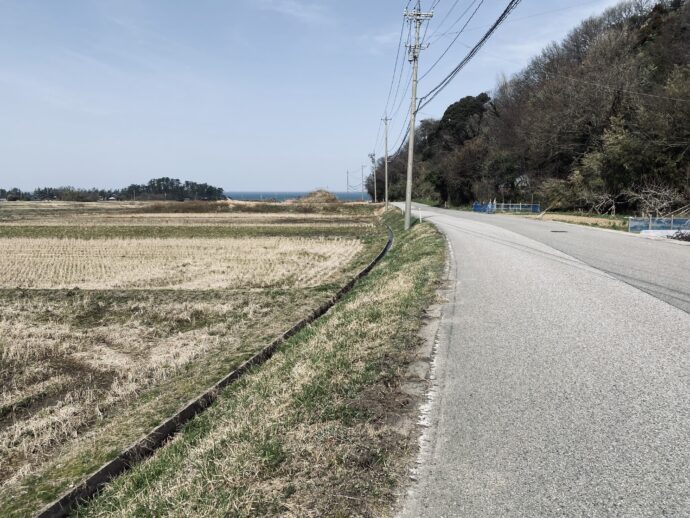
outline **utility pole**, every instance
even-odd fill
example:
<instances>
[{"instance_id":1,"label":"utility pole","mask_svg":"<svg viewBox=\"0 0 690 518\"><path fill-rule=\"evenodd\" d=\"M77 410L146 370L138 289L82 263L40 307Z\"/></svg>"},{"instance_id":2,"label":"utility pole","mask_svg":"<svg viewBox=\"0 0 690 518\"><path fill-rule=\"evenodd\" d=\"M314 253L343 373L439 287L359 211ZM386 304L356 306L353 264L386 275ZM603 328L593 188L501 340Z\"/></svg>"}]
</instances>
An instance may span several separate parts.
<instances>
[{"instance_id":1,"label":"utility pole","mask_svg":"<svg viewBox=\"0 0 690 518\"><path fill-rule=\"evenodd\" d=\"M373 151L369 156L370 159L372 163L372 171L374 186L374 203L377 203L377 191L376 170L376 165L375 154Z\"/></svg>"},{"instance_id":2,"label":"utility pole","mask_svg":"<svg viewBox=\"0 0 690 518\"><path fill-rule=\"evenodd\" d=\"M415 9L411 11L405 10L404 15L410 22L415 24L415 40L414 44L409 46L409 55L408 59L411 63L413 68L412 89L410 111L410 122L408 144L408 157L405 214L405 230L409 230L411 223L411 207L414 152L414 137L416 121L417 99L418 64L421 47L420 36L420 30L423 22L432 18L434 12L422 12L419 1Z\"/></svg>"},{"instance_id":3,"label":"utility pole","mask_svg":"<svg viewBox=\"0 0 690 518\"><path fill-rule=\"evenodd\" d=\"M389 199L388 194L388 133L388 124L391 119L387 118L387 113L383 119L385 126L384 148L385 150L384 162L385 178L385 184L384 188L385 192L384 194L385 198L385 205L386 211L388 208Z\"/></svg>"},{"instance_id":4,"label":"utility pole","mask_svg":"<svg viewBox=\"0 0 690 518\"><path fill-rule=\"evenodd\" d=\"M364 171L365 165L362 165L361 168L361 197L362 203L364 200L364 192L365 188L364 179Z\"/></svg>"}]
</instances>

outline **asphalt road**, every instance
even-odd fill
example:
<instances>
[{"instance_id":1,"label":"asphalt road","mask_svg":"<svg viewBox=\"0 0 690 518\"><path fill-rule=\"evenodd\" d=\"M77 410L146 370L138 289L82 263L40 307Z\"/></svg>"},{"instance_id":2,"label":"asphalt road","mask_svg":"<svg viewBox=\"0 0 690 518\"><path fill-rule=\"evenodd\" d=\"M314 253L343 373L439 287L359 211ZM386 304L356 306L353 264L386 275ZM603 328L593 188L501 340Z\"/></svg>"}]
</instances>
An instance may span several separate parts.
<instances>
[{"instance_id":1,"label":"asphalt road","mask_svg":"<svg viewBox=\"0 0 690 518\"><path fill-rule=\"evenodd\" d=\"M406 517L527 516L690 516L690 317L688 307L690 280L690 247L562 224L525 221L509 217L426 210L449 240L453 253L451 260L452 283L439 328L432 397L417 475L400 515Z\"/></svg>"},{"instance_id":2,"label":"asphalt road","mask_svg":"<svg viewBox=\"0 0 690 518\"><path fill-rule=\"evenodd\" d=\"M454 211L425 207L424 211L434 216L441 214L494 225L547 245L636 287L690 313L690 246L662 240L655 240L621 232L600 230L577 225L546 221L539 221L508 215L492 215Z\"/></svg>"}]
</instances>

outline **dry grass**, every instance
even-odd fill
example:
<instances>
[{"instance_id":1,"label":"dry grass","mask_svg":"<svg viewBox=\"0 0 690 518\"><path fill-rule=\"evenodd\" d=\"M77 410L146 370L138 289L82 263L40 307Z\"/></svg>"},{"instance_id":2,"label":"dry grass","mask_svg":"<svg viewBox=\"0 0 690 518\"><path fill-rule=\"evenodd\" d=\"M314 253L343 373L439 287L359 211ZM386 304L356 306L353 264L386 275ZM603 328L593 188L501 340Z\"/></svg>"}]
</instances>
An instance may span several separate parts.
<instances>
[{"instance_id":1,"label":"dry grass","mask_svg":"<svg viewBox=\"0 0 690 518\"><path fill-rule=\"evenodd\" d=\"M595 226L603 228L608 228L616 230L620 230L627 229L627 225L626 220L622 218L579 215L569 214L548 213L541 216L534 215L522 216L530 219L538 219L576 224L588 226Z\"/></svg>"},{"instance_id":2,"label":"dry grass","mask_svg":"<svg viewBox=\"0 0 690 518\"><path fill-rule=\"evenodd\" d=\"M390 256L358 288L323 319L295 337L286 348L238 384L228 389L215 406L188 425L182 435L144 464L114 482L102 496L75 514L88 517L175 516L388 516L414 438L405 434L391 417L406 404L398 389L406 362L410 361L424 308L432 300L443 262L443 241L429 225L419 225L409 233L398 236Z\"/></svg>"},{"instance_id":3,"label":"dry grass","mask_svg":"<svg viewBox=\"0 0 690 518\"><path fill-rule=\"evenodd\" d=\"M229 216L240 214L268 215L272 216L289 215L307 217L323 215L348 218L367 217L371 218L372 214L370 205L363 203L281 203L234 201L206 202L138 202L131 201L115 202L33 202L12 202L0 203L0 223L22 222L27 223L36 223L42 220L57 218L74 218L83 222L94 217L150 214L171 217L178 215Z\"/></svg>"},{"instance_id":4,"label":"dry grass","mask_svg":"<svg viewBox=\"0 0 690 518\"><path fill-rule=\"evenodd\" d=\"M0 237L0 423L0 508L5 516L27 516L163 420L184 402L201 392L325 300L353 273L379 250L385 234L373 228L373 213L330 215L263 213L200 214L130 213L106 204L33 203L18 207L0 226L17 228L12 221L26 221L72 237ZM210 227L235 225L248 229L242 237L226 237L222 232L205 238L195 235ZM131 229L137 237L110 238L111 230ZM289 237L263 236L262 229L275 227L277 235L290 228ZM104 228L90 233L79 230L88 226ZM319 237L310 237L316 225Z\"/></svg>"},{"instance_id":5,"label":"dry grass","mask_svg":"<svg viewBox=\"0 0 690 518\"><path fill-rule=\"evenodd\" d=\"M0 238L0 288L17 288L144 289L148 288L191 289L224 288L228 289L308 287L328 282L332 274L350 262L362 249L361 241L348 239L260 238L226 239L105 239L91 240L35 238Z\"/></svg>"},{"instance_id":6,"label":"dry grass","mask_svg":"<svg viewBox=\"0 0 690 518\"><path fill-rule=\"evenodd\" d=\"M338 203L337 197L332 193L326 190L316 190L294 201L294 202L299 203Z\"/></svg>"},{"instance_id":7,"label":"dry grass","mask_svg":"<svg viewBox=\"0 0 690 518\"><path fill-rule=\"evenodd\" d=\"M141 300L126 300L115 307L87 294L73 301L44 300L40 297L22 297L4 301L3 317L0 321L0 377L3 384L0 394L1 408L12 411L12 419L0 419L0 479L12 484L26 475L51 447L74 438L85 425L96 422L115 405L139 394L146 388L171 377L192 362L220 348L237 350L236 328L264 318L269 309L240 298L219 303L216 299L190 302L160 301L155 308L141 308ZM114 312L110 319L97 317L108 310ZM23 464L23 470L12 469L18 464ZM128 314L127 322L120 321Z\"/></svg>"},{"instance_id":8,"label":"dry grass","mask_svg":"<svg viewBox=\"0 0 690 518\"><path fill-rule=\"evenodd\" d=\"M262 213L251 212L191 213L141 213L125 214L118 212L114 214L74 214L63 216L47 215L44 211L19 218L4 221L0 219L0 226L19 226L29 224L36 224L42 226L127 226L210 226L263 225L325 225L332 226L345 225L349 226L358 225L373 225L371 215L325 214Z\"/></svg>"}]
</instances>

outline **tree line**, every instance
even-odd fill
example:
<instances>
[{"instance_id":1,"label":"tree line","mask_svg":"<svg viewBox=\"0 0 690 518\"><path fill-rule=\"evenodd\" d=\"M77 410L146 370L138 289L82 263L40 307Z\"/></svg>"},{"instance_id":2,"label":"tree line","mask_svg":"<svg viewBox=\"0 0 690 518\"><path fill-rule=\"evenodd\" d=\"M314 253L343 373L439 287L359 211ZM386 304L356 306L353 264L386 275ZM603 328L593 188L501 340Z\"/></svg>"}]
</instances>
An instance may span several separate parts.
<instances>
[{"instance_id":1,"label":"tree line","mask_svg":"<svg viewBox=\"0 0 690 518\"><path fill-rule=\"evenodd\" d=\"M422 120L416 130L414 197L456 205L492 199L508 202L541 202L543 208L604 213L626 212L663 213L688 205L690 197L690 7L685 0L661 1L636 0L624 2L578 25L562 42L548 45L526 68L511 78L502 78L492 92L465 97L448 107L440 120ZM406 143L389 159L389 188L392 199L404 199L407 152ZM383 191L384 163L380 159L367 187L372 192L375 177L379 193Z\"/></svg>"},{"instance_id":2,"label":"tree line","mask_svg":"<svg viewBox=\"0 0 690 518\"><path fill-rule=\"evenodd\" d=\"M199 183L164 177L149 180L147 184L133 184L121 189L86 189L70 187L41 187L29 192L15 188L7 190L0 188L0 198L10 201L25 200L49 200L91 202L102 200L195 200L207 200L211 201L225 199L223 188L212 186L206 183Z\"/></svg>"}]
</instances>

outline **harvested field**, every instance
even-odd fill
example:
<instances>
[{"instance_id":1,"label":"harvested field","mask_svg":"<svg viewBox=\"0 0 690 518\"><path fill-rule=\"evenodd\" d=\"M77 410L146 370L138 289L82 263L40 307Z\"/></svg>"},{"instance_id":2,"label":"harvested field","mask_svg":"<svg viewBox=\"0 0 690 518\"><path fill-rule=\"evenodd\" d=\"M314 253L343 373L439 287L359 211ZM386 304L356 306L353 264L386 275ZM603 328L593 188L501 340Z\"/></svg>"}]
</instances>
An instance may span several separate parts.
<instances>
[{"instance_id":1,"label":"harvested field","mask_svg":"<svg viewBox=\"0 0 690 518\"><path fill-rule=\"evenodd\" d=\"M363 215L311 214L276 213L236 212L230 213L184 213L162 214L157 213L111 214L88 214L72 215L68 217L45 217L39 214L0 221L0 226L14 226L32 224L37 224L41 226L183 226L198 226L277 225L353 225L371 225L371 217Z\"/></svg>"},{"instance_id":2,"label":"harvested field","mask_svg":"<svg viewBox=\"0 0 690 518\"><path fill-rule=\"evenodd\" d=\"M75 512L75 516L92 518L146 516L393 516L392 504L400 493L418 442L413 424L418 414L407 389L406 366L418 360L415 348L419 340L418 332L426 307L433 301L443 265L445 241L429 224L416 225L408 232L402 232L402 216L388 213L387 218L398 230L395 246L379 266L323 318L291 339L271 360L224 391L214 406L188 424L174 440L128 473L114 480L98 497Z\"/></svg>"},{"instance_id":3,"label":"harvested field","mask_svg":"<svg viewBox=\"0 0 690 518\"><path fill-rule=\"evenodd\" d=\"M284 214L281 208L264 213L131 213L142 205L70 204L24 204L0 216L0 422L0 508L5 516L24 516L35 511L173 413L181 405L210 386L326 300L356 272L371 260L385 243L387 233L370 207L368 214L339 205L336 215Z\"/></svg>"},{"instance_id":4,"label":"harvested field","mask_svg":"<svg viewBox=\"0 0 690 518\"><path fill-rule=\"evenodd\" d=\"M362 249L361 241L351 239L255 238L233 239L101 239L95 240L35 238L0 238L0 288L81 289L145 289L149 288L192 289L224 288L229 289L306 287L329 281L332 274L352 260Z\"/></svg>"}]
</instances>

